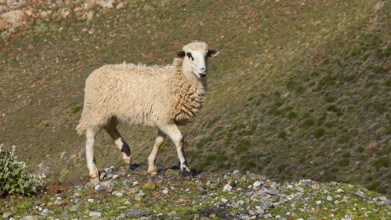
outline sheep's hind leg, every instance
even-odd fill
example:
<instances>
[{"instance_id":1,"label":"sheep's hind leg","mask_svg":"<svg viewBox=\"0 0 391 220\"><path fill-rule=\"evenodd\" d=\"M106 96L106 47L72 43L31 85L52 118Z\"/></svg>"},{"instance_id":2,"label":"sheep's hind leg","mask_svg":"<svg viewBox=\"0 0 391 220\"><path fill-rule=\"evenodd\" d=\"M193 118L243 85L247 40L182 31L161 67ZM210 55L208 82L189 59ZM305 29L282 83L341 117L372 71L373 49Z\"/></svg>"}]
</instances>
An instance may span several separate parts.
<instances>
[{"instance_id":1,"label":"sheep's hind leg","mask_svg":"<svg viewBox=\"0 0 391 220\"><path fill-rule=\"evenodd\" d=\"M158 175L157 174L157 170L155 164L157 153L161 145L164 143L166 136L161 130L158 130L158 135L157 135L155 143L151 152L148 158L148 173L152 176Z\"/></svg>"},{"instance_id":2,"label":"sheep's hind leg","mask_svg":"<svg viewBox=\"0 0 391 220\"><path fill-rule=\"evenodd\" d=\"M98 131L95 130L91 128L87 128L86 133L86 155L87 165L89 172L90 179L90 183L94 184L99 182L99 177L97 168L95 164L94 147L95 138L98 132Z\"/></svg>"},{"instance_id":3,"label":"sheep's hind leg","mask_svg":"<svg viewBox=\"0 0 391 220\"><path fill-rule=\"evenodd\" d=\"M184 141L181 133L177 126L178 125L172 124L171 124L163 126L159 128L170 137L175 144L178 156L180 163L180 168L182 172L182 176L192 176L191 171L186 160L184 150Z\"/></svg>"},{"instance_id":4,"label":"sheep's hind leg","mask_svg":"<svg viewBox=\"0 0 391 220\"><path fill-rule=\"evenodd\" d=\"M112 122L106 126L105 125L105 129L114 141L117 146L122 153L122 157L125 163L129 165L131 164L131 153L130 149L128 145L124 140L118 131L116 127L116 123Z\"/></svg>"}]
</instances>

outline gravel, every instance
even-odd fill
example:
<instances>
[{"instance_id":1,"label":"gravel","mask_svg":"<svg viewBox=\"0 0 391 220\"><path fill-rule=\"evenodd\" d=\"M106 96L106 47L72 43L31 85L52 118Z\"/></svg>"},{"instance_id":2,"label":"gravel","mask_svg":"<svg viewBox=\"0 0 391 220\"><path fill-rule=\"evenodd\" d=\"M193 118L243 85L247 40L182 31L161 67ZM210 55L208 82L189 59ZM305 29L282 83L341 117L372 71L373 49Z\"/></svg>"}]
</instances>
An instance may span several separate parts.
<instances>
[{"instance_id":1,"label":"gravel","mask_svg":"<svg viewBox=\"0 0 391 220\"><path fill-rule=\"evenodd\" d=\"M383 195L375 194L358 186L336 183L320 183L309 179L286 183L280 183L272 181L263 176L248 172L244 174L238 171L228 172L224 174L204 172L190 180L184 179L180 176L178 170L164 169L154 178L150 178L142 167L133 170L129 169L110 167L104 170L106 178L111 176L116 178L105 179L99 184L88 186L75 186L74 190L51 195L47 201L38 200L34 202L35 211L23 217L14 214L14 212L6 211L2 214L3 219L59 219L63 218L72 219L99 219L103 218L116 219L181 219L185 216L192 219L300 219L300 216L309 216L305 219L318 219L326 215L319 210L324 210L330 218L347 219L373 218L381 210L386 210L391 216L391 200ZM368 204L361 208L356 204ZM348 208L340 209L341 205Z\"/></svg>"}]
</instances>

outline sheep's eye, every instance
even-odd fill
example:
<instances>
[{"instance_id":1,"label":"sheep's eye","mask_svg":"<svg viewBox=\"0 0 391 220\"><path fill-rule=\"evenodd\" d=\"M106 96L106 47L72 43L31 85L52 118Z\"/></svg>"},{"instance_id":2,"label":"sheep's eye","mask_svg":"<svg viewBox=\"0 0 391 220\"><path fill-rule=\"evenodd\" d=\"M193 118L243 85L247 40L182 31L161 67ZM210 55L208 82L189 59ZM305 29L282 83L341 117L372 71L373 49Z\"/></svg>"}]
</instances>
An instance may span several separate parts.
<instances>
[{"instance_id":1,"label":"sheep's eye","mask_svg":"<svg viewBox=\"0 0 391 220\"><path fill-rule=\"evenodd\" d=\"M191 59L193 62L194 60L194 59L191 53L189 52L186 53L186 54L190 60Z\"/></svg>"}]
</instances>

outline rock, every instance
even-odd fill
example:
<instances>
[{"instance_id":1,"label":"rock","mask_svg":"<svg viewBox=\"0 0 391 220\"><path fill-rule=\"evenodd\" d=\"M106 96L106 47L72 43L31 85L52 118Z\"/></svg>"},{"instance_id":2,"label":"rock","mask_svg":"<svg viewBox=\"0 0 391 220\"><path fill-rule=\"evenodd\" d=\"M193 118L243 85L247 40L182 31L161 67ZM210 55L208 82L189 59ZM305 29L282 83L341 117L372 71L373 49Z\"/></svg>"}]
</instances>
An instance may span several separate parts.
<instances>
[{"instance_id":1,"label":"rock","mask_svg":"<svg viewBox=\"0 0 391 220\"><path fill-rule=\"evenodd\" d=\"M169 190L166 188L161 192L164 194L168 194Z\"/></svg>"},{"instance_id":2,"label":"rock","mask_svg":"<svg viewBox=\"0 0 391 220\"><path fill-rule=\"evenodd\" d=\"M138 209L134 209L130 212L132 213L129 213L130 215L135 217L137 218L141 218L141 217L150 215L150 212L146 210Z\"/></svg>"},{"instance_id":3,"label":"rock","mask_svg":"<svg viewBox=\"0 0 391 220\"><path fill-rule=\"evenodd\" d=\"M1 25L2 27L0 28L14 28L20 25L23 22L21 22L24 16L24 14L22 10L13 10L11 11L6 12L2 14L1 13L0 20L2 20L3 21Z\"/></svg>"},{"instance_id":4,"label":"rock","mask_svg":"<svg viewBox=\"0 0 391 220\"><path fill-rule=\"evenodd\" d=\"M89 216L93 218L100 218L102 216L101 212L91 211L90 210Z\"/></svg>"},{"instance_id":5,"label":"rock","mask_svg":"<svg viewBox=\"0 0 391 220\"><path fill-rule=\"evenodd\" d=\"M272 204L273 203L269 200L266 200L262 202L262 207L260 207L264 210L269 210L271 208Z\"/></svg>"},{"instance_id":6,"label":"rock","mask_svg":"<svg viewBox=\"0 0 391 220\"><path fill-rule=\"evenodd\" d=\"M12 214L9 212L4 212L2 216L3 219L9 219L9 218Z\"/></svg>"},{"instance_id":7,"label":"rock","mask_svg":"<svg viewBox=\"0 0 391 220\"><path fill-rule=\"evenodd\" d=\"M38 220L39 218L40 217L33 215L35 216L26 216L23 218L21 219L24 220Z\"/></svg>"},{"instance_id":8,"label":"rock","mask_svg":"<svg viewBox=\"0 0 391 220\"><path fill-rule=\"evenodd\" d=\"M115 180L119 178L119 175L116 174L112 176L112 179Z\"/></svg>"},{"instance_id":9,"label":"rock","mask_svg":"<svg viewBox=\"0 0 391 220\"><path fill-rule=\"evenodd\" d=\"M50 215L54 213L54 212L48 209L43 209L42 214L43 215Z\"/></svg>"},{"instance_id":10,"label":"rock","mask_svg":"<svg viewBox=\"0 0 391 220\"><path fill-rule=\"evenodd\" d=\"M277 190L273 189L265 189L264 192L271 195L278 195L279 193Z\"/></svg>"},{"instance_id":11,"label":"rock","mask_svg":"<svg viewBox=\"0 0 391 220\"><path fill-rule=\"evenodd\" d=\"M135 200L137 201L141 201L142 199L145 195L145 193L141 190L140 189L137 195L136 193Z\"/></svg>"},{"instance_id":12,"label":"rock","mask_svg":"<svg viewBox=\"0 0 391 220\"><path fill-rule=\"evenodd\" d=\"M76 205L72 205L69 209L69 211L73 212L77 212L79 210L80 204L74 204Z\"/></svg>"},{"instance_id":13,"label":"rock","mask_svg":"<svg viewBox=\"0 0 391 220\"><path fill-rule=\"evenodd\" d=\"M253 183L253 187L258 187L262 185L262 182L258 181L257 181Z\"/></svg>"},{"instance_id":14,"label":"rock","mask_svg":"<svg viewBox=\"0 0 391 220\"><path fill-rule=\"evenodd\" d=\"M101 172L99 178L102 180L105 178L107 173L105 172Z\"/></svg>"},{"instance_id":15,"label":"rock","mask_svg":"<svg viewBox=\"0 0 391 220\"><path fill-rule=\"evenodd\" d=\"M176 211L172 211L168 213L168 216L172 217L177 215L177 212Z\"/></svg>"},{"instance_id":16,"label":"rock","mask_svg":"<svg viewBox=\"0 0 391 220\"><path fill-rule=\"evenodd\" d=\"M112 0L100 0L96 1L96 4L104 8L113 8L113 3L116 1Z\"/></svg>"},{"instance_id":17,"label":"rock","mask_svg":"<svg viewBox=\"0 0 391 220\"><path fill-rule=\"evenodd\" d=\"M364 192L360 190L359 189L356 193L356 195L362 198L365 198L366 197Z\"/></svg>"},{"instance_id":18,"label":"rock","mask_svg":"<svg viewBox=\"0 0 391 220\"><path fill-rule=\"evenodd\" d=\"M144 184L142 188L148 190L154 190L157 186L157 184L153 182L148 182Z\"/></svg>"},{"instance_id":19,"label":"rock","mask_svg":"<svg viewBox=\"0 0 391 220\"><path fill-rule=\"evenodd\" d=\"M223 188L223 191L226 192L230 192L232 190L232 186L230 184L226 184Z\"/></svg>"}]
</instances>

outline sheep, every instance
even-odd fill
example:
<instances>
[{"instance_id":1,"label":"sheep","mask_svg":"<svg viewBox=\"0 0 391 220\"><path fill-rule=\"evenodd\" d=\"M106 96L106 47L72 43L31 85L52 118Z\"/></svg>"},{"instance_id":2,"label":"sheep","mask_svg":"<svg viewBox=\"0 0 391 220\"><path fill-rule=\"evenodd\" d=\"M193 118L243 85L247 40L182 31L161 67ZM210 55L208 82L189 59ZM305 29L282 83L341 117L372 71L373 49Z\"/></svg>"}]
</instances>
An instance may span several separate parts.
<instances>
[{"instance_id":1,"label":"sheep","mask_svg":"<svg viewBox=\"0 0 391 220\"><path fill-rule=\"evenodd\" d=\"M200 109L206 96L207 88L208 58L216 56L219 52L217 50L209 49L207 43L195 41L186 45L176 55L172 64L164 66L148 66L141 64L121 64L105 65L93 71L86 80L85 89L84 105L80 120L76 129L79 135L86 134L86 158L91 182L99 182L98 170L95 164L94 143L96 136L102 129L106 130L122 153L122 158L126 164L131 165L131 151L128 145L116 128L119 123L156 127L158 131L156 139L151 152L148 157L148 173L152 176L158 175L155 163L157 153L167 136L174 142L179 160L182 175L191 175L189 166L186 160L184 152L184 140L178 126L193 121Z\"/></svg>"}]
</instances>

